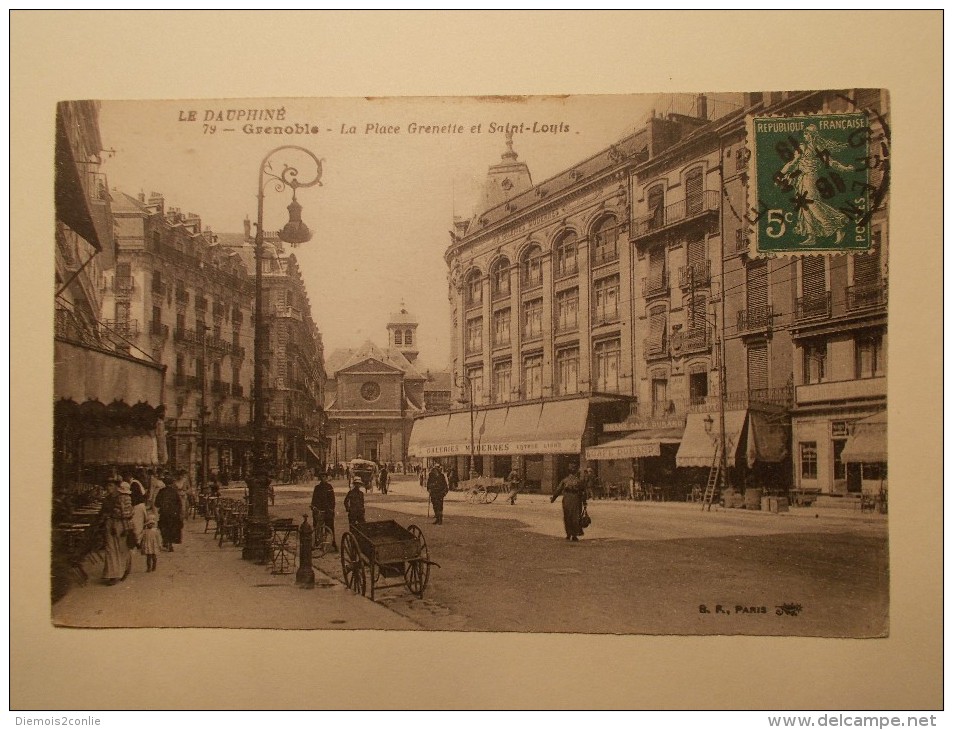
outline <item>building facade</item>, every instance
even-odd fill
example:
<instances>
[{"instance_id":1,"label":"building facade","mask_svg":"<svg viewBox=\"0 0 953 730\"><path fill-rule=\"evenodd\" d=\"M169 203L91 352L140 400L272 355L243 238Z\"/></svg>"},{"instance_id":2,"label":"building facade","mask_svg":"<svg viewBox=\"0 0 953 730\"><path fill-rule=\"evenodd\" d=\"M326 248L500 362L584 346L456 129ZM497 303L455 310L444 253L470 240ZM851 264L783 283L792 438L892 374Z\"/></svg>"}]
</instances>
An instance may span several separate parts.
<instances>
[{"instance_id":1,"label":"building facade","mask_svg":"<svg viewBox=\"0 0 953 730\"><path fill-rule=\"evenodd\" d=\"M113 203L105 176L99 170L104 146L99 131L97 102L60 102L56 117L54 387L53 482L55 511L88 485L102 484L109 471L138 464L155 465L166 462L162 423L166 395L163 365L148 353L136 350L128 340L126 329L100 314L109 293L107 272L116 264Z\"/></svg>"},{"instance_id":2,"label":"building facade","mask_svg":"<svg viewBox=\"0 0 953 730\"><path fill-rule=\"evenodd\" d=\"M449 373L421 371L417 364L418 348L417 319L402 306L399 311L391 315L387 324L388 345L384 349L369 341L358 348L336 350L328 359L327 413L330 423L334 463L346 462L354 458L363 458L382 463L407 463L409 438L414 417L432 411L447 411L449 407Z\"/></svg>"},{"instance_id":3,"label":"building facade","mask_svg":"<svg viewBox=\"0 0 953 730\"><path fill-rule=\"evenodd\" d=\"M852 424L885 408L886 278L886 224L883 210L872 218L873 250L864 254L757 259L749 250L748 188L745 120L751 114L806 114L871 109L873 117L884 112L887 101L872 89L835 92L795 92L678 98L664 115L653 112L640 129L606 150L535 186L509 140L501 163L490 168L480 210L471 220L456 223L456 234L445 255L450 274L454 400L467 405L442 418L420 419L412 443L412 454L443 460L459 472L501 477L516 467L529 485L549 491L569 468L589 463L605 482L652 488L661 498L691 497L705 483L723 436L730 484L784 490L791 486L842 495L885 476L886 463L850 463ZM877 121L871 136L883 136Z\"/></svg>"},{"instance_id":4,"label":"building facade","mask_svg":"<svg viewBox=\"0 0 953 730\"><path fill-rule=\"evenodd\" d=\"M115 265L106 273L103 312L132 347L167 365L166 388L169 395L166 422L170 468L186 470L196 484L210 477L236 479L244 477L251 440L250 417L253 341L253 281L242 258L219 242L217 235L202 227L200 216L169 207L161 194L131 196L114 189L113 194L117 233Z\"/></svg>"}]
</instances>

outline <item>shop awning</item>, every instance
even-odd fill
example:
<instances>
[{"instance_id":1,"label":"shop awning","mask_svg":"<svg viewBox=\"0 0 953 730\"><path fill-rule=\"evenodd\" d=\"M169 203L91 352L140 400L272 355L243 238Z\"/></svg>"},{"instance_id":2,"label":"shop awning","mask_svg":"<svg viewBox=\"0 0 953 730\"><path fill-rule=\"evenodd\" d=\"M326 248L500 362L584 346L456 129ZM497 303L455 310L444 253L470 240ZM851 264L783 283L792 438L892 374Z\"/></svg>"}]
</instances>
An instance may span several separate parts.
<instances>
[{"instance_id":1,"label":"shop awning","mask_svg":"<svg viewBox=\"0 0 953 730\"><path fill-rule=\"evenodd\" d=\"M584 399L519 405L474 412L473 433L474 448L477 454L494 455L579 453L588 413L588 402ZM420 457L433 457L470 454L470 412L464 411L446 415L415 419L408 450L410 455Z\"/></svg>"},{"instance_id":2,"label":"shop awning","mask_svg":"<svg viewBox=\"0 0 953 730\"><path fill-rule=\"evenodd\" d=\"M855 422L852 427L852 432L849 436L841 454L841 460L846 463L870 463L887 462L887 415L885 410L868 418Z\"/></svg>"},{"instance_id":3,"label":"shop awning","mask_svg":"<svg viewBox=\"0 0 953 730\"><path fill-rule=\"evenodd\" d=\"M636 458L657 456L661 455L661 444L680 444L684 429L679 428L645 429L637 431L625 437L587 448L586 455L586 460L603 460Z\"/></svg>"},{"instance_id":4,"label":"shop awning","mask_svg":"<svg viewBox=\"0 0 953 730\"><path fill-rule=\"evenodd\" d=\"M125 355L103 351L70 342L54 340L54 396L58 399L71 399L78 403L95 400L105 404L115 401L123 401L129 403L145 402L155 407L163 403L164 368L160 365L139 360Z\"/></svg>"},{"instance_id":5,"label":"shop awning","mask_svg":"<svg viewBox=\"0 0 953 730\"><path fill-rule=\"evenodd\" d=\"M56 217L84 239L98 251L111 248L113 239L111 227L112 223L107 209L108 194L107 190L94 190L93 194L100 197L96 203L91 203L89 194L84 183L85 171L79 167L75 158L61 110L57 110L56 121L55 160L55 177L54 184Z\"/></svg>"},{"instance_id":6,"label":"shop awning","mask_svg":"<svg viewBox=\"0 0 953 730\"><path fill-rule=\"evenodd\" d=\"M676 467L711 467L715 456L716 445L720 432L719 413L689 413L686 426L679 450L676 455ZM737 452L748 414L746 409L725 412L725 433L729 466L735 464ZM705 418L711 418L710 431L706 430Z\"/></svg>"}]
</instances>

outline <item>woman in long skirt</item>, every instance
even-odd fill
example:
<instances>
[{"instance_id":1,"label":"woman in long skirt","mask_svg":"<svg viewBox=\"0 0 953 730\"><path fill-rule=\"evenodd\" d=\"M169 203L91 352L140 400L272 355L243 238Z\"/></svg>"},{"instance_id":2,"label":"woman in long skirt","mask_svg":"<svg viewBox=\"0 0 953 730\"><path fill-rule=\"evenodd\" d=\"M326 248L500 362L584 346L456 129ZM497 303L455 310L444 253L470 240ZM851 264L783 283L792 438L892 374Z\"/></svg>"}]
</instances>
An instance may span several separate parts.
<instances>
[{"instance_id":1,"label":"woman in long skirt","mask_svg":"<svg viewBox=\"0 0 953 730\"><path fill-rule=\"evenodd\" d=\"M100 512L104 519L105 539L105 554L103 578L107 585L114 585L127 577L131 569L131 555L127 541L126 532L132 530L131 520L133 511L131 500L131 489L128 483L124 482L120 485L117 480L110 480L107 484L107 494Z\"/></svg>"},{"instance_id":2,"label":"woman in long skirt","mask_svg":"<svg viewBox=\"0 0 953 730\"><path fill-rule=\"evenodd\" d=\"M551 498L551 503L556 501L557 497L562 496L562 503L564 524L567 540L576 541L583 533L581 522L582 509L586 501L586 495L577 473L573 471L559 483Z\"/></svg>"}]
</instances>

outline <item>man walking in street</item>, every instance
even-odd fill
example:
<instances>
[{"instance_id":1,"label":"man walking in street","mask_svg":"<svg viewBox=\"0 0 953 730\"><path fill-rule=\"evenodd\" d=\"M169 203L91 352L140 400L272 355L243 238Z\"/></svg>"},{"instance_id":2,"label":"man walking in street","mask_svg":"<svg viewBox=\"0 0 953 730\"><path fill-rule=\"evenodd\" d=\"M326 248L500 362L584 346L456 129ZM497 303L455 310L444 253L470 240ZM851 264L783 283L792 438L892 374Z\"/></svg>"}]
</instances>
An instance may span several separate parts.
<instances>
[{"instance_id":1,"label":"man walking in street","mask_svg":"<svg viewBox=\"0 0 953 730\"><path fill-rule=\"evenodd\" d=\"M361 490L363 485L360 478L356 477L352 481L351 489L345 497L344 506L347 513L350 525L359 524L365 522L365 501L364 494Z\"/></svg>"},{"instance_id":2,"label":"man walking in street","mask_svg":"<svg viewBox=\"0 0 953 730\"><path fill-rule=\"evenodd\" d=\"M311 503L314 527L316 536L320 536L320 527L322 523L328 527L332 534L332 551L337 552L335 528L335 496L333 487L328 480L326 472L322 471L319 476L319 480L314 488Z\"/></svg>"},{"instance_id":3,"label":"man walking in street","mask_svg":"<svg viewBox=\"0 0 953 730\"><path fill-rule=\"evenodd\" d=\"M427 479L427 487L434 510L435 519L433 524L443 524L443 504L444 498L449 490L448 480L439 465L434 465L431 470Z\"/></svg>"}]
</instances>

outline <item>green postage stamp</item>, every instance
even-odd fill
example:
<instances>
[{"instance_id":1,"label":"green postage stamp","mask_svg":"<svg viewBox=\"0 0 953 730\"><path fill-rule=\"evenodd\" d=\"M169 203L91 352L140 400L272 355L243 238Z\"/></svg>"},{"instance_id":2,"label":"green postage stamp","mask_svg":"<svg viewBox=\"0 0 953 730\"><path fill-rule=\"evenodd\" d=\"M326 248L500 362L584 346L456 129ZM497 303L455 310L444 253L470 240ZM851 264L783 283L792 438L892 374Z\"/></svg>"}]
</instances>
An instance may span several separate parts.
<instances>
[{"instance_id":1,"label":"green postage stamp","mask_svg":"<svg viewBox=\"0 0 953 730\"><path fill-rule=\"evenodd\" d=\"M748 118L749 174L750 180L749 221L752 225L756 254L785 254L827 251L855 252L869 250L871 241L870 218L882 200L887 178L885 174L886 155L881 153L883 132L864 111L850 113L757 117Z\"/></svg>"}]
</instances>

